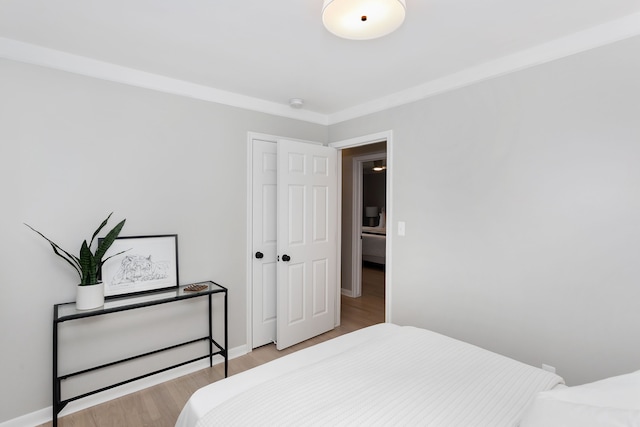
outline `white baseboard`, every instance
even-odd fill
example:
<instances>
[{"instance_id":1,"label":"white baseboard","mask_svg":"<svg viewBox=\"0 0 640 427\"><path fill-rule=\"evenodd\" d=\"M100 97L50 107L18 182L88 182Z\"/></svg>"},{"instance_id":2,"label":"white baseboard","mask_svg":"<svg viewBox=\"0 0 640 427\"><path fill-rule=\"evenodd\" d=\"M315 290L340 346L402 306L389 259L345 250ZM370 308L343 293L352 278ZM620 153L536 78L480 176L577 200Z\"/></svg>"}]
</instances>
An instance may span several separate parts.
<instances>
[{"instance_id":1,"label":"white baseboard","mask_svg":"<svg viewBox=\"0 0 640 427\"><path fill-rule=\"evenodd\" d=\"M71 402L60 412L59 417L65 416L114 399L148 388L209 367L208 359L204 359L182 366L145 378L99 393ZM52 421L52 407L50 406L31 413L0 423L0 427L24 427L28 426L33 427ZM246 344L229 350L228 357L230 360L248 353ZM220 356L214 356L214 365L222 363L224 359Z\"/></svg>"},{"instance_id":2,"label":"white baseboard","mask_svg":"<svg viewBox=\"0 0 640 427\"><path fill-rule=\"evenodd\" d=\"M341 294L345 296L353 298L354 296L353 291L349 290L347 290L343 288L342 290L341 288ZM0 427L2 427L1 425Z\"/></svg>"}]
</instances>

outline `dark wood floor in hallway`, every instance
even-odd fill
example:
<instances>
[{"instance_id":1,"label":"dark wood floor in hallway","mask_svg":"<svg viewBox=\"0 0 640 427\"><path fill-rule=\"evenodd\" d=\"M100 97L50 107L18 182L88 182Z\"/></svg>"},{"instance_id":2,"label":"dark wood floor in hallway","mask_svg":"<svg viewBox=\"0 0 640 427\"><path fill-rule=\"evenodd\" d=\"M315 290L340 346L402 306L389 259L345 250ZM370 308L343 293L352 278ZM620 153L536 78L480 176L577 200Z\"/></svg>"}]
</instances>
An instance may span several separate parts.
<instances>
[{"instance_id":1,"label":"dark wood floor in hallway","mask_svg":"<svg viewBox=\"0 0 640 427\"><path fill-rule=\"evenodd\" d=\"M217 365L212 368L205 369L87 409L61 418L57 424L61 427L141 427L145 426L164 427L173 427L182 408L192 393L199 388L223 378L223 365ZM282 351L277 351L272 344L255 349L250 353L229 361L229 376L238 373L299 350L349 332L384 321L384 298L385 294L384 267L374 264L365 264L362 273L362 296L358 298L341 297L341 325L333 330ZM50 422L39 427L51 426Z\"/></svg>"}]
</instances>

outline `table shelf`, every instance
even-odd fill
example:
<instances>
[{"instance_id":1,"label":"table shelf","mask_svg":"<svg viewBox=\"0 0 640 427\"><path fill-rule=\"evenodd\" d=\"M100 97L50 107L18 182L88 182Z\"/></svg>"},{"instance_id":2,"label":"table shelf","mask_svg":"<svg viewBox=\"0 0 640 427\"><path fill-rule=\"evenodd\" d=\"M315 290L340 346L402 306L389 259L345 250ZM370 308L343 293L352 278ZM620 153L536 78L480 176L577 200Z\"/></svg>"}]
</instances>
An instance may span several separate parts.
<instances>
[{"instance_id":1,"label":"table shelf","mask_svg":"<svg viewBox=\"0 0 640 427\"><path fill-rule=\"evenodd\" d=\"M198 291L186 291L187 285L177 287L173 289L149 292L142 294L110 298L106 300L104 306L89 310L78 310L74 302L53 305L53 427L57 426L58 413L70 402L175 368L209 357L209 365L213 367L213 356L221 355L224 359L224 376L228 377L228 363L227 288L211 281L197 283L201 285L207 285L205 289ZM129 357L60 376L58 374L58 328L61 323L153 306L197 298L206 296L208 299L208 336L201 337L144 353L134 355ZM66 379L160 353L166 351L196 343L202 341L207 341L209 345L209 350L207 354L138 376L78 395L65 399L61 399L61 392L62 382ZM212 323L212 295L222 294L224 298L224 344L219 343L213 338Z\"/></svg>"}]
</instances>

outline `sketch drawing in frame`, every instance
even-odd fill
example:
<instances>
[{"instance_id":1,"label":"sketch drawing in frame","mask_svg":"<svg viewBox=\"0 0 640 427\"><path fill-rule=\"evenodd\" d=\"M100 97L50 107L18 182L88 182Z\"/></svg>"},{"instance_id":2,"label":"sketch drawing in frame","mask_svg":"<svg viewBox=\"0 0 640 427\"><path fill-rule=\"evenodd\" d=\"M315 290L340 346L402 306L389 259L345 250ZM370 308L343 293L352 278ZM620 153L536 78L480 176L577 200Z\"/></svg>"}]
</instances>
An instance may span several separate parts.
<instances>
[{"instance_id":1,"label":"sketch drawing in frame","mask_svg":"<svg viewBox=\"0 0 640 427\"><path fill-rule=\"evenodd\" d=\"M106 253L105 257L124 252L112 258L102 266L101 277L104 284L105 297L121 296L177 287L178 283L178 267L177 234L165 235L139 236L118 237Z\"/></svg>"}]
</instances>

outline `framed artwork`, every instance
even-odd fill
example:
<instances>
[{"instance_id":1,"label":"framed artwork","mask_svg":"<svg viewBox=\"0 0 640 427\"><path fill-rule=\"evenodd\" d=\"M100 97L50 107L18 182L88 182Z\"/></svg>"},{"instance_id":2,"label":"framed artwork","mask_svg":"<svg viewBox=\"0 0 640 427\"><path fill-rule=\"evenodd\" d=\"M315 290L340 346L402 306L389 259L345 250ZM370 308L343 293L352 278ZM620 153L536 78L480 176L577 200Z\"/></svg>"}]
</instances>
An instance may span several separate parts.
<instances>
[{"instance_id":1,"label":"framed artwork","mask_svg":"<svg viewBox=\"0 0 640 427\"><path fill-rule=\"evenodd\" d=\"M104 263L101 270L101 279L104 284L105 297L121 296L177 287L179 283L178 278L178 267L177 234L164 235L117 237L105 255L105 259L113 254L118 254Z\"/></svg>"}]
</instances>

